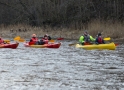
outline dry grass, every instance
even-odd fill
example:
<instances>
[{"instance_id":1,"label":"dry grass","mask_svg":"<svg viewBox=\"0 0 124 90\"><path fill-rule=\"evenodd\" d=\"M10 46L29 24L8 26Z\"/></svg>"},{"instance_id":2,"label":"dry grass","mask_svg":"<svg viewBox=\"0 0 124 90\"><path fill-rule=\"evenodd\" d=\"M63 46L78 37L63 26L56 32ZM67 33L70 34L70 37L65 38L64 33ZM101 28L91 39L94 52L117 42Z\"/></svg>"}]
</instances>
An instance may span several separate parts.
<instances>
[{"instance_id":1,"label":"dry grass","mask_svg":"<svg viewBox=\"0 0 124 90\"><path fill-rule=\"evenodd\" d=\"M69 39L78 39L83 33L85 29L80 30L76 30L69 28L71 29L63 28L56 28L52 29L49 27L46 28L48 29L45 29L41 27L32 27L28 25L22 24L19 24L15 25L10 25L6 27L7 26L1 25L0 26L0 32L1 30L0 35L4 38L14 38L16 36L21 36L23 38L27 38L29 39L34 32L38 37L42 37L43 35L47 33L48 34L52 37L54 38L63 37ZM114 39L123 38L124 38L124 27L122 23L120 23L114 22L116 23L108 22L104 22L96 20L97 21L92 21L92 22L88 24L88 26L87 31L90 32L88 33L94 37L96 36L98 32L102 32L103 33L103 37L110 37Z\"/></svg>"}]
</instances>

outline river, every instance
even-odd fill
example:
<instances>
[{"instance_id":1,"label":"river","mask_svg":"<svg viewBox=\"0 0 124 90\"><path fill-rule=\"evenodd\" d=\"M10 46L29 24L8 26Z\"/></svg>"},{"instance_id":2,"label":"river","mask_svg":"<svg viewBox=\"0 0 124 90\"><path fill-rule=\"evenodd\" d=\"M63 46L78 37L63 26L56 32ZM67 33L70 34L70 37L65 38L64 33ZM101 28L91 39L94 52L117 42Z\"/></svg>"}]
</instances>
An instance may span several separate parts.
<instances>
[{"instance_id":1,"label":"river","mask_svg":"<svg viewBox=\"0 0 124 90\"><path fill-rule=\"evenodd\" d=\"M25 47L24 48L23 43L20 43L17 49L6 49L4 48L0 49L1 53L0 54L0 90L124 90L124 45L122 44L118 45L116 49L117 50L85 50L73 47L74 46L69 46L67 45L76 42L75 40L69 41L71 40L63 40L61 41L62 45L58 49L38 48L31 48Z\"/></svg>"}]
</instances>

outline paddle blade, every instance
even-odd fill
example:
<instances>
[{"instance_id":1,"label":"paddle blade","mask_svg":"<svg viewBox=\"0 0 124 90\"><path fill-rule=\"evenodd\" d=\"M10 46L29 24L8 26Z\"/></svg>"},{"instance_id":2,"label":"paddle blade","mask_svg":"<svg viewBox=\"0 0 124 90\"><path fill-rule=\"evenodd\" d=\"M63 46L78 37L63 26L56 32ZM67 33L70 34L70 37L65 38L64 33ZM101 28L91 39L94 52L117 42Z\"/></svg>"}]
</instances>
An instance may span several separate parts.
<instances>
[{"instance_id":1,"label":"paddle blade","mask_svg":"<svg viewBox=\"0 0 124 90\"><path fill-rule=\"evenodd\" d=\"M14 39L14 41L19 41L20 40L20 36L16 36Z\"/></svg>"},{"instance_id":2,"label":"paddle blade","mask_svg":"<svg viewBox=\"0 0 124 90\"><path fill-rule=\"evenodd\" d=\"M69 44L69 46L73 46L77 44L78 43L72 43L74 44Z\"/></svg>"},{"instance_id":3,"label":"paddle blade","mask_svg":"<svg viewBox=\"0 0 124 90\"><path fill-rule=\"evenodd\" d=\"M48 41L54 43L56 41L54 40L50 40Z\"/></svg>"},{"instance_id":4,"label":"paddle blade","mask_svg":"<svg viewBox=\"0 0 124 90\"><path fill-rule=\"evenodd\" d=\"M109 37L108 38L104 38L105 41L112 39Z\"/></svg>"},{"instance_id":5,"label":"paddle blade","mask_svg":"<svg viewBox=\"0 0 124 90\"><path fill-rule=\"evenodd\" d=\"M118 46L120 44L115 44L115 46Z\"/></svg>"},{"instance_id":6,"label":"paddle blade","mask_svg":"<svg viewBox=\"0 0 124 90\"><path fill-rule=\"evenodd\" d=\"M4 43L8 43L9 45L10 41L11 40L4 40Z\"/></svg>"},{"instance_id":7,"label":"paddle blade","mask_svg":"<svg viewBox=\"0 0 124 90\"><path fill-rule=\"evenodd\" d=\"M65 38L59 38L56 40L63 40Z\"/></svg>"},{"instance_id":8,"label":"paddle blade","mask_svg":"<svg viewBox=\"0 0 124 90\"><path fill-rule=\"evenodd\" d=\"M94 43L85 42L84 45L90 45ZM72 43L74 44L69 44L69 46L73 46L77 44L80 44L78 43Z\"/></svg>"},{"instance_id":9,"label":"paddle blade","mask_svg":"<svg viewBox=\"0 0 124 90\"><path fill-rule=\"evenodd\" d=\"M25 42L25 40L21 38L20 37L19 42Z\"/></svg>"}]
</instances>

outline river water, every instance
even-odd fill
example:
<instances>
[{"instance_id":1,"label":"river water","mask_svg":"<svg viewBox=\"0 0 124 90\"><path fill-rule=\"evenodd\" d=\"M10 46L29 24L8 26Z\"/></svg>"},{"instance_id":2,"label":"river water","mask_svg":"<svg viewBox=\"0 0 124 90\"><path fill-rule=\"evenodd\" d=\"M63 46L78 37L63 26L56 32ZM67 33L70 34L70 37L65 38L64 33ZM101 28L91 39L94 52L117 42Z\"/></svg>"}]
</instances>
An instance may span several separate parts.
<instances>
[{"instance_id":1,"label":"river water","mask_svg":"<svg viewBox=\"0 0 124 90\"><path fill-rule=\"evenodd\" d=\"M20 43L17 49L3 49L5 48L0 49L1 53L0 54L0 90L124 90L124 45L122 44L118 45L116 49L117 50L85 50L73 47L74 46L69 46L67 45L75 42L77 41L64 40L60 42L62 43L62 44L59 49L38 48L33 48L25 47L24 48L23 43Z\"/></svg>"}]
</instances>

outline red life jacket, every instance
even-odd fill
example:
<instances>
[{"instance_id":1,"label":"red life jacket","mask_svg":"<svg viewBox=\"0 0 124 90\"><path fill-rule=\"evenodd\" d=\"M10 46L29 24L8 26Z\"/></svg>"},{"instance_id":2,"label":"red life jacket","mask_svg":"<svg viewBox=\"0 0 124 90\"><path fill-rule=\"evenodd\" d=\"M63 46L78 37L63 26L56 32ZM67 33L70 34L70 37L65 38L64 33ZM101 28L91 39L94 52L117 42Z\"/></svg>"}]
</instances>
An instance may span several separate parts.
<instances>
[{"instance_id":1,"label":"red life jacket","mask_svg":"<svg viewBox=\"0 0 124 90\"><path fill-rule=\"evenodd\" d=\"M101 41L103 41L102 37L98 37L98 43L100 44L104 43Z\"/></svg>"},{"instance_id":2,"label":"red life jacket","mask_svg":"<svg viewBox=\"0 0 124 90\"><path fill-rule=\"evenodd\" d=\"M42 41L46 44L48 44L49 40L48 39L44 39L43 37Z\"/></svg>"},{"instance_id":3,"label":"red life jacket","mask_svg":"<svg viewBox=\"0 0 124 90\"><path fill-rule=\"evenodd\" d=\"M32 42L36 43L38 40L38 38L36 38L32 37L31 40Z\"/></svg>"},{"instance_id":4,"label":"red life jacket","mask_svg":"<svg viewBox=\"0 0 124 90\"><path fill-rule=\"evenodd\" d=\"M0 39L0 44L3 44L4 42L4 40Z\"/></svg>"}]
</instances>

